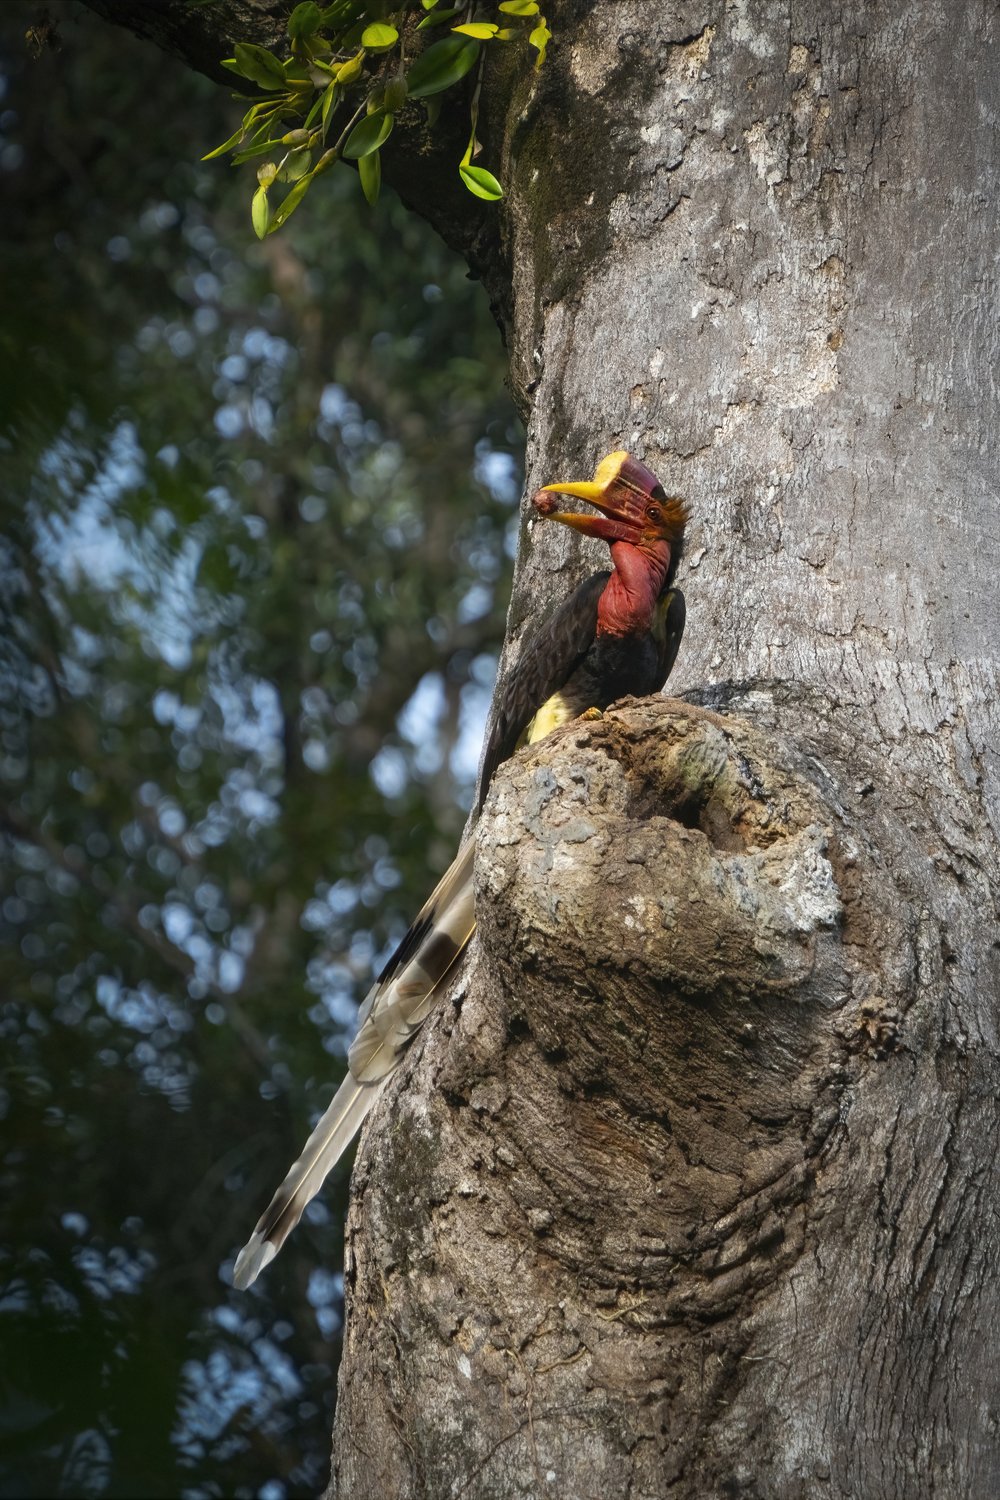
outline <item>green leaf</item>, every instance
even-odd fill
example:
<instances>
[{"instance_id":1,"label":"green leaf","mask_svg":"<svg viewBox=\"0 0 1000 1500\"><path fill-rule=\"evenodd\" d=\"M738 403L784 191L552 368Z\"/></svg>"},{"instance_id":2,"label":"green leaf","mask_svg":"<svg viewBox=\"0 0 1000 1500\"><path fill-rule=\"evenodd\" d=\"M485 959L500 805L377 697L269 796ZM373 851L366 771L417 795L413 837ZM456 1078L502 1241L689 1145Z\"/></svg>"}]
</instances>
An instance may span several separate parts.
<instances>
[{"instance_id":1,"label":"green leaf","mask_svg":"<svg viewBox=\"0 0 1000 1500\"><path fill-rule=\"evenodd\" d=\"M313 175L309 174L301 179L292 187L271 219L267 232L271 234L283 225L301 202L313 180Z\"/></svg>"},{"instance_id":2,"label":"green leaf","mask_svg":"<svg viewBox=\"0 0 1000 1500\"><path fill-rule=\"evenodd\" d=\"M302 3L297 4L288 19L287 26L287 34L292 41L304 41L314 34L319 28L322 22L322 14L316 0L302 0Z\"/></svg>"},{"instance_id":3,"label":"green leaf","mask_svg":"<svg viewBox=\"0 0 1000 1500\"><path fill-rule=\"evenodd\" d=\"M539 55L535 65L539 68L544 60L547 46L552 34L543 20L530 34L528 40L530 44L538 50Z\"/></svg>"},{"instance_id":4,"label":"green leaf","mask_svg":"<svg viewBox=\"0 0 1000 1500\"><path fill-rule=\"evenodd\" d=\"M243 117L243 126L246 131L257 119L282 107L271 100L256 102Z\"/></svg>"},{"instance_id":5,"label":"green leaf","mask_svg":"<svg viewBox=\"0 0 1000 1500\"><path fill-rule=\"evenodd\" d=\"M503 197L503 189L499 182L488 170L463 163L460 167L460 174L467 189L477 197L490 201L496 201Z\"/></svg>"},{"instance_id":6,"label":"green leaf","mask_svg":"<svg viewBox=\"0 0 1000 1500\"><path fill-rule=\"evenodd\" d=\"M538 13L539 7L535 0L501 0L498 7L501 12L517 16L531 16Z\"/></svg>"},{"instance_id":7,"label":"green leaf","mask_svg":"<svg viewBox=\"0 0 1000 1500\"><path fill-rule=\"evenodd\" d=\"M326 7L321 14L321 22L324 27L331 27L338 31L355 20L365 9L364 0L337 0L337 2Z\"/></svg>"},{"instance_id":8,"label":"green leaf","mask_svg":"<svg viewBox=\"0 0 1000 1500\"><path fill-rule=\"evenodd\" d=\"M299 149L289 153L287 159L277 175L280 181L296 182L310 170L312 155L310 149Z\"/></svg>"},{"instance_id":9,"label":"green leaf","mask_svg":"<svg viewBox=\"0 0 1000 1500\"><path fill-rule=\"evenodd\" d=\"M437 2L437 0L422 0L423 9L430 11L429 10L433 9Z\"/></svg>"},{"instance_id":10,"label":"green leaf","mask_svg":"<svg viewBox=\"0 0 1000 1500\"><path fill-rule=\"evenodd\" d=\"M355 25L346 29L341 35L339 39L340 50L355 50L361 48L361 38L369 23L369 19L366 15ZM361 55L364 56L364 49L361 49Z\"/></svg>"},{"instance_id":11,"label":"green leaf","mask_svg":"<svg viewBox=\"0 0 1000 1500\"><path fill-rule=\"evenodd\" d=\"M419 22L415 30L419 31L441 24L451 19L462 11L462 6L456 6L443 9L436 9L432 11Z\"/></svg>"},{"instance_id":12,"label":"green leaf","mask_svg":"<svg viewBox=\"0 0 1000 1500\"><path fill-rule=\"evenodd\" d=\"M493 38L499 29L498 25L491 23L466 23L451 28L453 32L472 37L478 40L489 40Z\"/></svg>"},{"instance_id":13,"label":"green leaf","mask_svg":"<svg viewBox=\"0 0 1000 1500\"><path fill-rule=\"evenodd\" d=\"M263 239L268 232L270 220L270 214L267 188L261 184L256 191L252 200L251 217L254 231L258 239Z\"/></svg>"},{"instance_id":14,"label":"green leaf","mask_svg":"<svg viewBox=\"0 0 1000 1500\"><path fill-rule=\"evenodd\" d=\"M395 117L390 113L379 110L368 116L353 129L346 142L342 154L346 159L359 160L381 147L393 129Z\"/></svg>"},{"instance_id":15,"label":"green leaf","mask_svg":"<svg viewBox=\"0 0 1000 1500\"><path fill-rule=\"evenodd\" d=\"M407 76L410 97L422 98L442 91L450 87L467 74L474 65L480 53L480 43L471 39L453 35L431 45L416 59Z\"/></svg>"},{"instance_id":16,"label":"green leaf","mask_svg":"<svg viewBox=\"0 0 1000 1500\"><path fill-rule=\"evenodd\" d=\"M380 153L376 150L358 160L358 169L361 186L368 204L374 206L379 196L381 181Z\"/></svg>"},{"instance_id":17,"label":"green leaf","mask_svg":"<svg viewBox=\"0 0 1000 1500\"><path fill-rule=\"evenodd\" d=\"M324 142L328 128L330 115L337 98L337 82L332 82L328 87L322 98L321 120Z\"/></svg>"},{"instance_id":18,"label":"green leaf","mask_svg":"<svg viewBox=\"0 0 1000 1500\"><path fill-rule=\"evenodd\" d=\"M203 156L201 161L207 161L222 155L237 145L242 138L244 133L243 125L224 143Z\"/></svg>"},{"instance_id":19,"label":"green leaf","mask_svg":"<svg viewBox=\"0 0 1000 1500\"><path fill-rule=\"evenodd\" d=\"M383 51L393 46L398 39L398 31L391 25L383 23L375 23L366 27L361 36L361 45L369 51Z\"/></svg>"},{"instance_id":20,"label":"green leaf","mask_svg":"<svg viewBox=\"0 0 1000 1500\"><path fill-rule=\"evenodd\" d=\"M282 145L280 137L259 142L236 153L233 158L233 165L239 165L257 156L273 150L277 151Z\"/></svg>"},{"instance_id":21,"label":"green leaf","mask_svg":"<svg viewBox=\"0 0 1000 1500\"><path fill-rule=\"evenodd\" d=\"M286 77L283 65L277 57L266 49L255 44L237 43L234 50L235 71L266 89L273 90L286 87Z\"/></svg>"},{"instance_id":22,"label":"green leaf","mask_svg":"<svg viewBox=\"0 0 1000 1500\"><path fill-rule=\"evenodd\" d=\"M271 137L280 135L282 118L288 112L287 105L282 105L270 108L256 119L250 127L244 126L244 137L239 149L247 150L256 145L269 141Z\"/></svg>"}]
</instances>

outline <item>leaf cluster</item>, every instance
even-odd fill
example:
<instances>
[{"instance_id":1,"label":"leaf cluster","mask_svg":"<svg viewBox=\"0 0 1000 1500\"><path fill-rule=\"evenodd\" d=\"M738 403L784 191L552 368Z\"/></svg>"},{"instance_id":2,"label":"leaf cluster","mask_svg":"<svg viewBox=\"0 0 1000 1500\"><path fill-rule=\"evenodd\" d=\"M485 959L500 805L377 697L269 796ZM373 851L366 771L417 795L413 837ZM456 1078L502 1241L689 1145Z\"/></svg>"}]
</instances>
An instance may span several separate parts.
<instances>
[{"instance_id":1,"label":"leaf cluster","mask_svg":"<svg viewBox=\"0 0 1000 1500\"><path fill-rule=\"evenodd\" d=\"M266 93L266 99L254 98L236 133L204 156L205 161L231 152L234 166L265 155L271 158L259 166L250 214L258 239L279 230L303 200L313 182L339 162L356 162L361 188L370 205L378 199L381 183L381 152L394 128L397 116L408 100L421 101L432 126L440 109L441 97L479 67L470 107L470 135L458 168L463 185L477 198L494 202L503 196L502 186L491 171L473 163L481 148L476 133L485 49L494 44L525 41L541 66L551 34L536 0L500 0L492 7L424 0L393 6L381 0L337 0L323 8L313 0L302 0L288 18L289 55L285 60L260 45L239 42L223 66ZM410 58L410 47L421 32L446 26L449 32ZM276 203L274 190L282 185L287 189Z\"/></svg>"}]
</instances>

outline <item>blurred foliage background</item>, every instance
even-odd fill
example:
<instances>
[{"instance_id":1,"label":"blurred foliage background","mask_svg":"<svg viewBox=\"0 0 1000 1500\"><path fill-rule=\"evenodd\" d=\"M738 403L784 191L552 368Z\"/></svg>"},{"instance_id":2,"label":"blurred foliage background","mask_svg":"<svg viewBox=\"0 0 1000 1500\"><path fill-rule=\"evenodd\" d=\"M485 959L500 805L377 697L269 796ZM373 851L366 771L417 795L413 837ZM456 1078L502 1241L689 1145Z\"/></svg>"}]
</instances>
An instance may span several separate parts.
<instances>
[{"instance_id":1,"label":"blurred foliage background","mask_svg":"<svg viewBox=\"0 0 1000 1500\"><path fill-rule=\"evenodd\" d=\"M283 232L258 246L249 227L247 174L197 158L233 129L240 109L221 91L67 0L46 10L18 1L0 6L0 177L3 205L0 377L0 1496L307 1496L325 1484L342 1311L340 1270L348 1165L342 1168L261 1284L242 1296L228 1286L233 1257L342 1075L357 1002L453 851L468 807L508 590L522 437L503 387L503 354L481 290L428 230L388 195L372 214L348 171L333 173Z\"/></svg>"}]
</instances>

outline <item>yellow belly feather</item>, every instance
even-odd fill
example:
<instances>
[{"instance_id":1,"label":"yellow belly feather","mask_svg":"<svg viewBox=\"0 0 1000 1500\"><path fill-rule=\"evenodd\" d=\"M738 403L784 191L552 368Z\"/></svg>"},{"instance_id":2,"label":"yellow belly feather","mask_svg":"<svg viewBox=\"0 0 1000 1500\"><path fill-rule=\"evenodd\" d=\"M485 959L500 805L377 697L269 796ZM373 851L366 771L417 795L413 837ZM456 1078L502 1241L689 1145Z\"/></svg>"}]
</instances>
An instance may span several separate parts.
<instances>
[{"instance_id":1,"label":"yellow belly feather","mask_svg":"<svg viewBox=\"0 0 1000 1500\"><path fill-rule=\"evenodd\" d=\"M559 692L551 696L541 707L527 726L518 743L518 748L523 745L536 743L545 737L555 729L578 715L578 710L574 710Z\"/></svg>"}]
</instances>

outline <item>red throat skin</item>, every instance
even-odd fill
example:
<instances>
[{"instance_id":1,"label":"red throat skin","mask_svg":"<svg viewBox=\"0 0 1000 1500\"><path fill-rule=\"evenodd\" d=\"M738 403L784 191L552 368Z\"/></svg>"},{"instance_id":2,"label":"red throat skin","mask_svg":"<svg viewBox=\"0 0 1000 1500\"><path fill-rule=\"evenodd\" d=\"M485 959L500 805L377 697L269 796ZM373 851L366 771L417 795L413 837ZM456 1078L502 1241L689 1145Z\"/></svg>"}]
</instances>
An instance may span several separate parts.
<instances>
[{"instance_id":1,"label":"red throat skin","mask_svg":"<svg viewBox=\"0 0 1000 1500\"><path fill-rule=\"evenodd\" d=\"M598 603L597 634L621 637L645 633L651 626L657 601L670 566L671 552L669 543L659 540L649 547L639 547L619 540L610 547L614 569Z\"/></svg>"}]
</instances>

